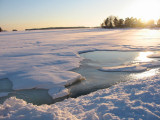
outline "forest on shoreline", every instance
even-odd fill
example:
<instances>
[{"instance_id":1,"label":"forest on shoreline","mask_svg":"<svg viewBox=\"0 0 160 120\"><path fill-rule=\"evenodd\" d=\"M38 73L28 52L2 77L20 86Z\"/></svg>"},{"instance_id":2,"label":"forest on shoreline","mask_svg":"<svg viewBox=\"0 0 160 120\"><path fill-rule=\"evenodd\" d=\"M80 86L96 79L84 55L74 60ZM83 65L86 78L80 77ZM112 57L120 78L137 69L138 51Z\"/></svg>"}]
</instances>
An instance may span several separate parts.
<instances>
[{"instance_id":1,"label":"forest on shoreline","mask_svg":"<svg viewBox=\"0 0 160 120\"><path fill-rule=\"evenodd\" d=\"M156 23L155 20L151 19L151 20L145 22L141 20L143 19L139 19L131 17L130 18L128 17L124 19L120 18L120 20L118 17L114 16L110 16L106 18L103 22L102 24L101 22L101 27L104 28L153 28L160 27L160 18Z\"/></svg>"}]
</instances>

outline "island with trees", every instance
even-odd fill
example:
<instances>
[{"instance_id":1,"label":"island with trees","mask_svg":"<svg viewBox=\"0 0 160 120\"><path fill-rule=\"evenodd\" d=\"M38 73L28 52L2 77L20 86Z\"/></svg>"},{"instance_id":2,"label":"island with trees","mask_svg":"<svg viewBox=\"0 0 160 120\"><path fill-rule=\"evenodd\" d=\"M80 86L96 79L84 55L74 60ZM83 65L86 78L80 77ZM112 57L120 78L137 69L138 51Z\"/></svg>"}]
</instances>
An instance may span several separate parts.
<instances>
[{"instance_id":1,"label":"island with trees","mask_svg":"<svg viewBox=\"0 0 160 120\"><path fill-rule=\"evenodd\" d=\"M155 21L153 19L146 22L144 22L140 19L135 18L131 17L130 18L128 17L124 19L120 18L120 20L118 17L114 16L111 16L107 17L101 25L102 28L153 28L160 27L160 18L155 24Z\"/></svg>"}]
</instances>

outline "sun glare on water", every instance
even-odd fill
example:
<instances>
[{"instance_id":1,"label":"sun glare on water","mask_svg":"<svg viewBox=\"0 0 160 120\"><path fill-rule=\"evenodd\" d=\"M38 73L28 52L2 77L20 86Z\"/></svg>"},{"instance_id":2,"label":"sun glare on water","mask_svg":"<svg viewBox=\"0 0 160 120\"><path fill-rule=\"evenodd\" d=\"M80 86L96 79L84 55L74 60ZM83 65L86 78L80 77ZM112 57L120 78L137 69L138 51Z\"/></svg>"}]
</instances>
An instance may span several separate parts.
<instances>
[{"instance_id":1,"label":"sun glare on water","mask_svg":"<svg viewBox=\"0 0 160 120\"><path fill-rule=\"evenodd\" d=\"M153 60L153 59L147 57L152 54L154 53L152 52L140 52L139 54L135 59L136 61L143 62L149 62Z\"/></svg>"},{"instance_id":2,"label":"sun glare on water","mask_svg":"<svg viewBox=\"0 0 160 120\"><path fill-rule=\"evenodd\" d=\"M136 79L140 79L150 77L155 75L159 73L159 68L153 68L155 69L151 69L140 73L134 73L129 76ZM135 61L144 62L149 62L153 61L153 59L148 57L150 55L154 54L154 52L140 52L139 54L135 59Z\"/></svg>"},{"instance_id":3,"label":"sun glare on water","mask_svg":"<svg viewBox=\"0 0 160 120\"><path fill-rule=\"evenodd\" d=\"M159 8L160 2L160 0L135 0L133 4L132 5L131 10L132 8L131 13L133 16L133 17L140 18L144 21L147 22L147 21L152 19L156 20L159 19L159 15L158 13L160 10L160 6Z\"/></svg>"}]
</instances>

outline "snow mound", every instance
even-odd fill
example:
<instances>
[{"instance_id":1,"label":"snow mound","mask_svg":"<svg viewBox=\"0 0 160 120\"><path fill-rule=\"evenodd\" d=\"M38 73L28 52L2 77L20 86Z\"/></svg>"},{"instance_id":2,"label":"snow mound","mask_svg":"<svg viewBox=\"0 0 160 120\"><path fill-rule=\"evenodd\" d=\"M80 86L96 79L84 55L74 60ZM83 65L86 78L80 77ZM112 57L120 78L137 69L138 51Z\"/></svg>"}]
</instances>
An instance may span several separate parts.
<instances>
[{"instance_id":1,"label":"snow mound","mask_svg":"<svg viewBox=\"0 0 160 120\"><path fill-rule=\"evenodd\" d=\"M102 67L100 70L99 68L100 71L109 72L139 72L147 70L149 68L156 67L160 66L160 62L158 61L154 61L146 63L142 63L127 65L118 66L110 67Z\"/></svg>"},{"instance_id":2,"label":"snow mound","mask_svg":"<svg viewBox=\"0 0 160 120\"><path fill-rule=\"evenodd\" d=\"M35 120L52 120L61 119L76 120L76 117L70 113L67 110L63 111L59 107L55 105L50 106L46 105L40 106L36 106L30 103L31 104L27 104L25 101L12 97L5 101L3 105L0 105L0 119L3 120Z\"/></svg>"}]
</instances>

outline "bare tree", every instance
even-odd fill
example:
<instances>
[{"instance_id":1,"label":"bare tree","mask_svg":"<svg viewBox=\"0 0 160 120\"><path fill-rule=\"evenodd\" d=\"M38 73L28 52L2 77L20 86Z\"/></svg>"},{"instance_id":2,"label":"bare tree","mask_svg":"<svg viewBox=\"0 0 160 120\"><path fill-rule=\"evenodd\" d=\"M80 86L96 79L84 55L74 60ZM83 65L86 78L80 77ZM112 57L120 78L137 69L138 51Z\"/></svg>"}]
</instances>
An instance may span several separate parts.
<instances>
[{"instance_id":1,"label":"bare tree","mask_svg":"<svg viewBox=\"0 0 160 120\"><path fill-rule=\"evenodd\" d=\"M104 22L105 27L108 27L109 25L109 18L107 18Z\"/></svg>"},{"instance_id":2,"label":"bare tree","mask_svg":"<svg viewBox=\"0 0 160 120\"><path fill-rule=\"evenodd\" d=\"M113 21L115 17L114 16L111 16L107 17L107 18L104 22L105 28L113 28L114 26L114 22Z\"/></svg>"},{"instance_id":3,"label":"bare tree","mask_svg":"<svg viewBox=\"0 0 160 120\"><path fill-rule=\"evenodd\" d=\"M119 21L117 17L115 17L113 21L114 22L114 26L117 27L118 27L119 23Z\"/></svg>"}]
</instances>

